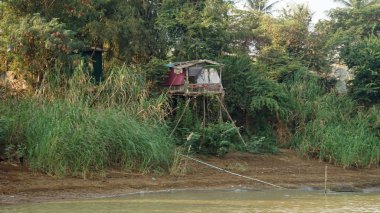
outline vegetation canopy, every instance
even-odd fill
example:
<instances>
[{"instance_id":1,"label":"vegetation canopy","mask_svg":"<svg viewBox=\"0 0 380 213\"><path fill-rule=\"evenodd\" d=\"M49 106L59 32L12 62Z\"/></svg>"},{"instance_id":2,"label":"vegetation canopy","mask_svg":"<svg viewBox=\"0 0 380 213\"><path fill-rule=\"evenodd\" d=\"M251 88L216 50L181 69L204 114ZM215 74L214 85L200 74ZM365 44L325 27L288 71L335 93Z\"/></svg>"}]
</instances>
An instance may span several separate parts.
<instances>
[{"instance_id":1,"label":"vegetation canopy","mask_svg":"<svg viewBox=\"0 0 380 213\"><path fill-rule=\"evenodd\" d=\"M242 11L230 0L162 0L140 1L106 0L63 0L59 1L5 0L0 3L0 159L26 163L31 169L55 175L80 175L84 177L113 168L131 171L164 173L178 170L179 153L223 156L229 152L240 151L255 153L277 153L281 147L296 149L301 155L348 167L363 167L378 166L380 159L380 4L378 0L356 1L338 0L346 7L329 10L329 20L321 20L313 26L311 21L313 14L307 5L296 5L278 11L276 17L270 13L279 1L251 0L244 2L247 7ZM193 97L169 95L168 88L163 86L169 71L165 64L202 59L213 60L223 65L220 79L222 95L205 94ZM185 85L197 77L182 75ZM93 75L95 69L102 70L101 79ZM186 70L175 71L184 74Z\"/></svg>"}]
</instances>

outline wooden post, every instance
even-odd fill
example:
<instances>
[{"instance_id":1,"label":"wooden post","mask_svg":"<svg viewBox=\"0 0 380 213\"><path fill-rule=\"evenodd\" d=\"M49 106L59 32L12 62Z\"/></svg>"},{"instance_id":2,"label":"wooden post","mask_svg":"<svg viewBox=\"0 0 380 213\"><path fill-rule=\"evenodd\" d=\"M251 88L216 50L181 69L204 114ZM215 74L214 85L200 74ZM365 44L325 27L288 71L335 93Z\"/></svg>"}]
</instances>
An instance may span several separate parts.
<instances>
[{"instance_id":1,"label":"wooden post","mask_svg":"<svg viewBox=\"0 0 380 213\"><path fill-rule=\"evenodd\" d=\"M186 82L189 83L189 72L188 68L185 68L186 72Z\"/></svg>"},{"instance_id":2,"label":"wooden post","mask_svg":"<svg viewBox=\"0 0 380 213\"><path fill-rule=\"evenodd\" d=\"M220 69L220 83L222 86L222 76L223 66L221 66Z\"/></svg>"},{"instance_id":3,"label":"wooden post","mask_svg":"<svg viewBox=\"0 0 380 213\"><path fill-rule=\"evenodd\" d=\"M220 97L222 103L224 103L224 95L222 83L222 78L223 66L224 66L223 64L220 68L220 85L219 92L221 92ZM221 124L223 122L222 107L221 105L223 104L220 104L219 109L219 119Z\"/></svg>"},{"instance_id":4,"label":"wooden post","mask_svg":"<svg viewBox=\"0 0 380 213\"><path fill-rule=\"evenodd\" d=\"M8 57L5 61L5 71L8 72Z\"/></svg>"},{"instance_id":5,"label":"wooden post","mask_svg":"<svg viewBox=\"0 0 380 213\"><path fill-rule=\"evenodd\" d=\"M189 72L188 68L185 69L186 73L186 77L185 88L185 93L188 93L189 91Z\"/></svg>"},{"instance_id":6,"label":"wooden post","mask_svg":"<svg viewBox=\"0 0 380 213\"><path fill-rule=\"evenodd\" d=\"M206 123L205 124L206 120L206 97L204 93L203 95L203 115L202 130L202 139L199 145L198 149L201 150L202 145L204 144L205 138L205 131L206 125L205 127Z\"/></svg>"},{"instance_id":7,"label":"wooden post","mask_svg":"<svg viewBox=\"0 0 380 213\"><path fill-rule=\"evenodd\" d=\"M182 119L182 118L184 115L189 104L191 99L189 97L188 99L185 106L183 111L180 117L175 126L170 135L170 137L173 135L179 124Z\"/></svg>"},{"instance_id":8,"label":"wooden post","mask_svg":"<svg viewBox=\"0 0 380 213\"><path fill-rule=\"evenodd\" d=\"M326 195L327 192L327 170L328 166L326 164L325 169L325 190L324 191Z\"/></svg>"},{"instance_id":9,"label":"wooden post","mask_svg":"<svg viewBox=\"0 0 380 213\"><path fill-rule=\"evenodd\" d=\"M219 122L222 123L223 122L222 107L219 103ZM221 99L220 97L222 104L224 101L224 99L223 94L220 94Z\"/></svg>"},{"instance_id":10,"label":"wooden post","mask_svg":"<svg viewBox=\"0 0 380 213\"><path fill-rule=\"evenodd\" d=\"M203 122L202 127L205 128L206 116L206 97L207 96L203 95Z\"/></svg>"}]
</instances>

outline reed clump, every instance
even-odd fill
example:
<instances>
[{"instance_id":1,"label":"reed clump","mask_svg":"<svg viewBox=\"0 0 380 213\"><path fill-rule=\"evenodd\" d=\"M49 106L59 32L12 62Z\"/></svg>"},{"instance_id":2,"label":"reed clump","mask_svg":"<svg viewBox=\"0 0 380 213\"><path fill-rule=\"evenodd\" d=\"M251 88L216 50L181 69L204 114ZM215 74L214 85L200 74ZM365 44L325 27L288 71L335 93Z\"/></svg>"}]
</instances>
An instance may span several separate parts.
<instances>
[{"instance_id":1,"label":"reed clump","mask_svg":"<svg viewBox=\"0 0 380 213\"><path fill-rule=\"evenodd\" d=\"M165 114L164 107L166 101L164 97L150 98L149 93L149 88L144 82L142 73L138 72L138 68L114 67L109 73L105 81L97 85L91 82L91 78L78 69L70 78L51 78L38 89L35 96L18 100L8 100L1 105L0 111L11 120L6 137L8 144L22 144L26 161L32 169L56 175L81 175L85 176L90 172L102 171L109 167L116 166L126 170L143 172L168 170L173 160L174 144L170 138L166 126L162 121Z\"/></svg>"},{"instance_id":2,"label":"reed clump","mask_svg":"<svg viewBox=\"0 0 380 213\"><path fill-rule=\"evenodd\" d=\"M380 158L380 137L379 132L375 127L375 121L379 119L380 112L378 107L374 106L370 109L366 109L354 101L349 96L343 95L337 95L334 91L326 92L316 78L310 78L303 81L297 81L290 90L291 93L297 102L297 110L293 115L293 123L297 124L292 141L292 145L298 149L301 154L318 158L322 160L341 165L345 167L365 167L379 164Z\"/></svg>"}]
</instances>

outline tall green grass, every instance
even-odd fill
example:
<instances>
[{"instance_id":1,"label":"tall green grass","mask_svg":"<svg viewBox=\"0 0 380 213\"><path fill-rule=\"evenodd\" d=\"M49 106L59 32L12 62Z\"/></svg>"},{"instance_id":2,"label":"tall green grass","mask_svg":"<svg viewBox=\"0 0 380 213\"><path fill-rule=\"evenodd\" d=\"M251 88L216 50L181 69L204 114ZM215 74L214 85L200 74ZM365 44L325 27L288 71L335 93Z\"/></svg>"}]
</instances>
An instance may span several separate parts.
<instances>
[{"instance_id":1,"label":"tall green grass","mask_svg":"<svg viewBox=\"0 0 380 213\"><path fill-rule=\"evenodd\" d=\"M292 119L296 124L294 136L292 140L292 145L298 149L301 154L316 157L323 160L348 167L364 167L378 164L380 160L380 138L375 128L371 127L371 120L379 119L380 113L380 109L375 107L369 110L362 108L348 96L340 96L333 92L325 92L322 86L318 83L317 78L309 78L302 81L297 81L289 90L298 103L298 108Z\"/></svg>"},{"instance_id":2,"label":"tall green grass","mask_svg":"<svg viewBox=\"0 0 380 213\"><path fill-rule=\"evenodd\" d=\"M13 132L9 136L9 142L14 144L25 142L25 157L29 165L33 169L59 175L78 174L85 174L91 171L100 171L112 166L116 166L128 170L144 171L161 170L168 170L173 157L173 144L165 127L159 127L143 121L136 120L133 115L125 111L110 108L106 109L96 109L86 106L59 101L41 103L31 100L26 100L16 105L10 106L13 110Z\"/></svg>"},{"instance_id":3,"label":"tall green grass","mask_svg":"<svg viewBox=\"0 0 380 213\"><path fill-rule=\"evenodd\" d=\"M149 96L149 86L144 79L143 74L138 68L128 67L115 67L109 71L105 81L97 85L93 84L90 77L81 70L76 70L70 78L47 75L46 81L36 91L34 96L17 100L7 100L0 104L0 112L10 118L10 123L6 137L8 145L21 144L25 160L32 169L58 175L86 175L93 171L101 171L113 166L134 171L167 171L173 161L174 145L163 122L166 100L163 96L153 98Z\"/></svg>"},{"instance_id":4,"label":"tall green grass","mask_svg":"<svg viewBox=\"0 0 380 213\"><path fill-rule=\"evenodd\" d=\"M81 103L88 106L96 108L117 108L129 111L133 115L137 118L163 122L167 112L168 103L166 95L159 95L152 98L152 85L146 78L144 70L138 66L113 66L105 72L104 80L98 84L94 84L92 78L82 65L77 67L70 76L64 75L57 75L57 71L48 71L42 85L36 91L36 97L43 100L52 100L56 99L71 103Z\"/></svg>"}]
</instances>

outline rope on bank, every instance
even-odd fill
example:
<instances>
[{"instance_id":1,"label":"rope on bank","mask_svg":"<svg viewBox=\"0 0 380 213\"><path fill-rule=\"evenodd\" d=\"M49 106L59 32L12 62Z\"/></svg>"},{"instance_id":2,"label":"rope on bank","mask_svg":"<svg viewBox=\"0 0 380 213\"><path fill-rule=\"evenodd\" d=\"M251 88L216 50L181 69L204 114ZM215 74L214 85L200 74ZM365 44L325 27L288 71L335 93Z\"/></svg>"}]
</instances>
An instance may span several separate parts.
<instances>
[{"instance_id":1,"label":"rope on bank","mask_svg":"<svg viewBox=\"0 0 380 213\"><path fill-rule=\"evenodd\" d=\"M228 173L232 175L244 178L258 182L268 185L278 188L282 189L286 189L286 188L270 183L254 178L247 176L242 175L226 170L216 166L210 164L194 158L190 157L186 155L178 154L181 156L199 163L215 169Z\"/></svg>"}]
</instances>

